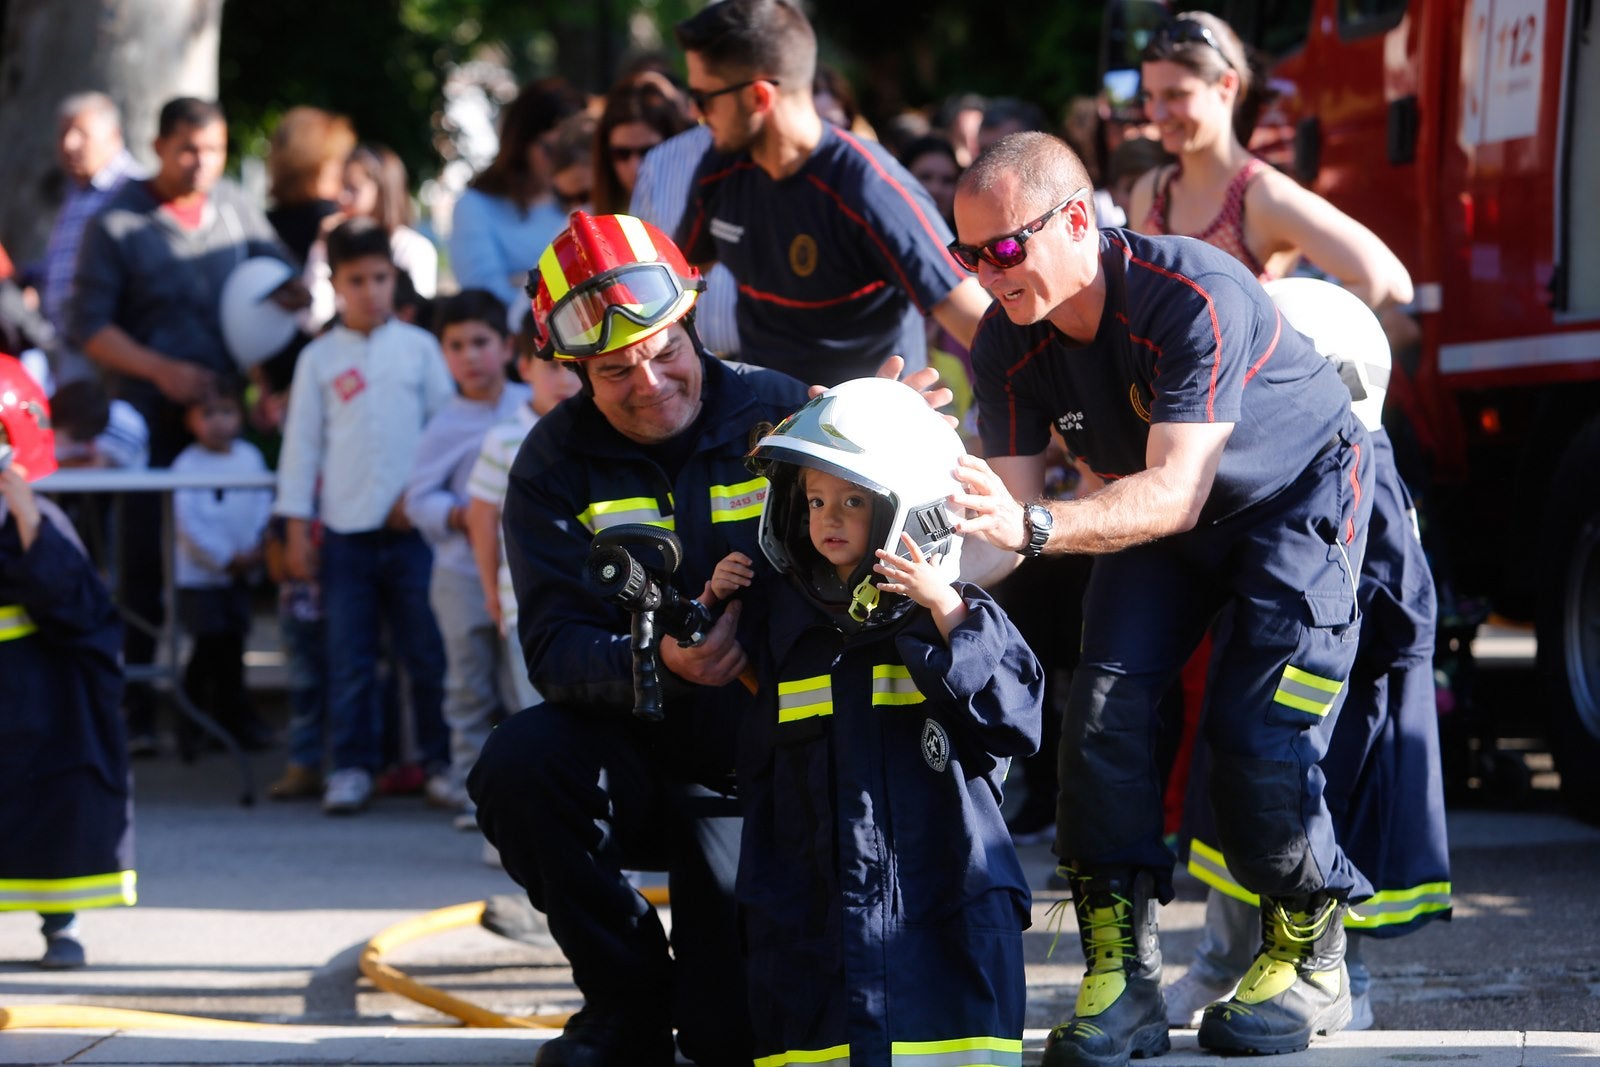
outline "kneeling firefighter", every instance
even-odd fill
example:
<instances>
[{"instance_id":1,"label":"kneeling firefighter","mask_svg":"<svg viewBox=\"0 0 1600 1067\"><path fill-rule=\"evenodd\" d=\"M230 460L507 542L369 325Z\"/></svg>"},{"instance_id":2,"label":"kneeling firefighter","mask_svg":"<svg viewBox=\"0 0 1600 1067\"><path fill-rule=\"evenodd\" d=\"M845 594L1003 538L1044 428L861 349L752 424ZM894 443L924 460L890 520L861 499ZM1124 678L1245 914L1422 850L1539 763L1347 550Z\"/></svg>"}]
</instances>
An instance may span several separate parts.
<instances>
[{"instance_id":1,"label":"kneeling firefighter","mask_svg":"<svg viewBox=\"0 0 1600 1067\"><path fill-rule=\"evenodd\" d=\"M535 424L511 467L503 524L529 678L546 700L513 716L492 733L468 781L480 826L565 953L585 1005L537 1056L541 1067L666 1067L676 1049L698 1064L747 1067L752 1057L733 896L741 824L734 785L735 737L754 706L751 694L735 680L747 664L736 635L745 604L730 603L694 648L661 641L662 720L635 717L629 614L584 585L584 565L596 533L624 523L646 523L674 532L684 548L681 565L668 579L681 597L700 596L717 562L733 550L759 558L758 525L766 483L743 466L753 427L776 423L805 403L805 386L779 373L720 361L704 352L693 329L693 309L703 283L665 233L634 217L576 214L539 259L531 280L532 310L543 357L570 363L583 379L583 390ZM673 904L671 942L654 910L628 881L624 870L666 870Z\"/></svg>"}]
</instances>

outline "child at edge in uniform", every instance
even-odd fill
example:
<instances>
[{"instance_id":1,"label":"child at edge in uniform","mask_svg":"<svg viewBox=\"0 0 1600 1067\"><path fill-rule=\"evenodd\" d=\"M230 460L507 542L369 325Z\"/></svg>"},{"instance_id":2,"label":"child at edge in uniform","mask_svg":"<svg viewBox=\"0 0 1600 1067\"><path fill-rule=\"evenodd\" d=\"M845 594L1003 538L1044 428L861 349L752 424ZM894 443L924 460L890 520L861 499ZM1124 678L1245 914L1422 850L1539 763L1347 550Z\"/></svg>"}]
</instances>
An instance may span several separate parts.
<instances>
[{"instance_id":1,"label":"child at edge in uniform","mask_svg":"<svg viewBox=\"0 0 1600 1067\"><path fill-rule=\"evenodd\" d=\"M841 1062L876 1067L937 1052L942 1065L1009 1063L1021 1056L1025 998L1022 933L1029 923L1030 893L999 808L1009 760L1035 752L1041 733L1043 674L1020 634L985 591L954 581L960 552L948 504L961 445L956 433L909 388L883 379L850 381L817 397L758 442L750 466L770 479L759 530L763 554L789 581L766 586L753 561L735 552L721 561L703 596L714 601L747 586L763 595L744 598L747 623L759 610L768 616L743 632L766 635L751 655L770 703L742 735L738 770L745 817L737 879L757 1062Z\"/></svg>"},{"instance_id":2,"label":"child at edge in uniform","mask_svg":"<svg viewBox=\"0 0 1600 1067\"><path fill-rule=\"evenodd\" d=\"M288 576L301 581L321 576L328 656L328 717L333 765L323 793L323 810L331 816L359 812L370 802L382 757L378 635L384 628L405 669L422 757L441 770L449 757L441 710L445 657L442 639L427 600L432 552L404 514L402 495L424 426L456 393L434 335L393 317L395 273L386 231L371 219L356 218L339 225L326 239L333 285L343 304L342 320L305 347L294 370L279 467L277 513L287 518L285 561ZM314 517L322 522L322 544L314 552L310 530Z\"/></svg>"},{"instance_id":3,"label":"child at edge in uniform","mask_svg":"<svg viewBox=\"0 0 1600 1067\"><path fill-rule=\"evenodd\" d=\"M56 469L48 400L17 359L0 354L0 672L7 695L0 709L0 911L34 911L42 915L46 949L38 964L47 969L79 968L87 962L76 919L79 909L135 904L130 773L122 713L121 626L115 605L64 515L52 502L36 498L29 484Z\"/></svg>"}]
</instances>

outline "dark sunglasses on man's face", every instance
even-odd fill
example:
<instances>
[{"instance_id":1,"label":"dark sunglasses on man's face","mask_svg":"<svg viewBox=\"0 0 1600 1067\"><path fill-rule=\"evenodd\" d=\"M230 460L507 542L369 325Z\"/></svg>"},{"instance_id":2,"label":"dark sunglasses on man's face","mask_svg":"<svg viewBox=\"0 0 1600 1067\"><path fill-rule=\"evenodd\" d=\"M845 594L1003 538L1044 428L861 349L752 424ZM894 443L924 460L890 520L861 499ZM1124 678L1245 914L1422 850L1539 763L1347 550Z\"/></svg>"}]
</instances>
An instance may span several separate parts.
<instances>
[{"instance_id":1,"label":"dark sunglasses on man's face","mask_svg":"<svg viewBox=\"0 0 1600 1067\"><path fill-rule=\"evenodd\" d=\"M954 241L947 246L950 253L967 271L978 272L980 259L1000 269L1010 269L1026 260L1026 245L1049 221L1073 202L1088 194L1088 188L1080 188L1045 214L1017 231L993 239L978 247Z\"/></svg>"},{"instance_id":2,"label":"dark sunglasses on man's face","mask_svg":"<svg viewBox=\"0 0 1600 1067\"><path fill-rule=\"evenodd\" d=\"M691 88L687 90L687 94L699 111L703 114L707 111L709 103L714 98L750 87L760 81L767 81L776 88L780 83L776 79L764 78L754 78L713 90L698 90Z\"/></svg>"}]
</instances>

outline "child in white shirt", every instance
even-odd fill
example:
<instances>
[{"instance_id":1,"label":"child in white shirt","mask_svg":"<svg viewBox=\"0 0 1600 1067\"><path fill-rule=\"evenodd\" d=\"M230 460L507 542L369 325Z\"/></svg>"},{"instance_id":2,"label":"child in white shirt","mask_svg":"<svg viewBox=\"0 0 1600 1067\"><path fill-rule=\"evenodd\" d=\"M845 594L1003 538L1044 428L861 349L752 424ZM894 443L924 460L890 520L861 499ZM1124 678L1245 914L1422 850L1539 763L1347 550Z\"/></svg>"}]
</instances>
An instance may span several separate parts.
<instances>
[{"instance_id":1,"label":"child in white shirt","mask_svg":"<svg viewBox=\"0 0 1600 1067\"><path fill-rule=\"evenodd\" d=\"M387 627L391 646L404 666L421 757L437 771L448 762L448 742L440 712L446 653L427 598L432 552L404 513L402 495L425 424L456 392L433 334L394 319L395 271L387 233L371 219L356 218L339 225L326 240L333 284L342 302L342 321L306 346L295 368L280 460L277 512L287 518L285 567L293 579L321 575L329 655L328 710L333 769L323 795L323 810L332 815L358 812L369 804L383 756L378 656L380 632ZM321 569L314 566L310 532L313 517L322 520Z\"/></svg>"},{"instance_id":2,"label":"child in white shirt","mask_svg":"<svg viewBox=\"0 0 1600 1067\"><path fill-rule=\"evenodd\" d=\"M239 438L243 411L236 382L223 379L205 397L186 408L185 423L195 440L172 461L172 472L214 477L220 487L183 489L174 492L175 546L174 575L179 620L193 643L183 680L184 692L196 706L211 713L246 749L260 749L270 744L270 732L248 706L244 686L244 646L251 622L250 582L262 563L262 541L273 503L270 488L220 488L238 474L266 474L267 467L257 447ZM191 752L195 736L180 729L180 747Z\"/></svg>"}]
</instances>

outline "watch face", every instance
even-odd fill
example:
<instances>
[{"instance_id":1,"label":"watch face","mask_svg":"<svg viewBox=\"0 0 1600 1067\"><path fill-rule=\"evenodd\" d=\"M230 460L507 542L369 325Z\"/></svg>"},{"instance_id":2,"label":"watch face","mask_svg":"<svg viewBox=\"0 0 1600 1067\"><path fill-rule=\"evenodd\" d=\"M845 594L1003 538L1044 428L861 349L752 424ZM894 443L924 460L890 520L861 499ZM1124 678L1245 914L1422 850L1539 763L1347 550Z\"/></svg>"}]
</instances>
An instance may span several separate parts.
<instances>
[{"instance_id":1,"label":"watch face","mask_svg":"<svg viewBox=\"0 0 1600 1067\"><path fill-rule=\"evenodd\" d=\"M1030 504L1025 507L1024 512L1028 540L1021 551L1026 556L1035 557L1041 554L1048 541L1053 522L1053 515L1047 508L1037 504Z\"/></svg>"}]
</instances>

